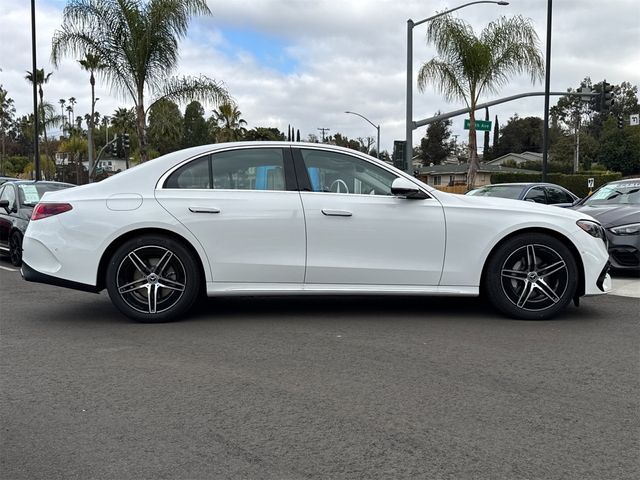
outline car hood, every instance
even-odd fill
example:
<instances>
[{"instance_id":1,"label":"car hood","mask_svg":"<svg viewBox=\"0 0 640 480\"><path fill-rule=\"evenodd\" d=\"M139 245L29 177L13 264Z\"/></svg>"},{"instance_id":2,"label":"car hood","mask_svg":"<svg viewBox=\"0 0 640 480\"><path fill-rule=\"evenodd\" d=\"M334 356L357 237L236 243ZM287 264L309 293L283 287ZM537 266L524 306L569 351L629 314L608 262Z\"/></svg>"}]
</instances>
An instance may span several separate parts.
<instances>
[{"instance_id":1,"label":"car hood","mask_svg":"<svg viewBox=\"0 0 640 480\"><path fill-rule=\"evenodd\" d=\"M583 205L576 208L575 210L589 215L595 218L606 228L618 226L633 223L640 223L640 205L601 205L593 206Z\"/></svg>"},{"instance_id":2,"label":"car hood","mask_svg":"<svg viewBox=\"0 0 640 480\"><path fill-rule=\"evenodd\" d=\"M443 198L443 192L437 192L435 193L442 202L444 207L452 206L487 209L487 210L506 211L516 212L524 214L529 213L543 214L550 217L572 218L576 221L582 219L593 220L587 212L580 212L560 207L519 200L507 199L499 197L482 197L452 194L446 194L446 198Z\"/></svg>"}]
</instances>

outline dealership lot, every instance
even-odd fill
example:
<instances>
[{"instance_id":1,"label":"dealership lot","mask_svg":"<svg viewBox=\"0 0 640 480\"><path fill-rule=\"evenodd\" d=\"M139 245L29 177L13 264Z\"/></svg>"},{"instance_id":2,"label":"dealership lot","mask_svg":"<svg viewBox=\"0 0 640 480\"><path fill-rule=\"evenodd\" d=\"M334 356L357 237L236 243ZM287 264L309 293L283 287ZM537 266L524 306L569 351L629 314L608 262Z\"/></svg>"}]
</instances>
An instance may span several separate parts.
<instances>
[{"instance_id":1,"label":"dealership lot","mask_svg":"<svg viewBox=\"0 0 640 480\"><path fill-rule=\"evenodd\" d=\"M119 314L104 294L96 295L23 282L7 261L0 259L0 409L0 470L2 478L111 478L115 479L302 478L639 478L640 330L636 277L614 281L614 289L632 295L586 298L554 321L532 322L507 320L477 299L437 299L409 297L365 298L239 298L209 299L181 323L137 325Z\"/></svg>"}]
</instances>

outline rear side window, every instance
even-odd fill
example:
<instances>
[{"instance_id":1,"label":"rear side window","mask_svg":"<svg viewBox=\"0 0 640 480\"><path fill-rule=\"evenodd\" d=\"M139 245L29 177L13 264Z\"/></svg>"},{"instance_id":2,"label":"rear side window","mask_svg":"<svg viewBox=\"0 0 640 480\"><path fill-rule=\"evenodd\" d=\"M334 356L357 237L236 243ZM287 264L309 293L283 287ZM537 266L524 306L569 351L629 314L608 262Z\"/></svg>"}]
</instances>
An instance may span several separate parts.
<instances>
[{"instance_id":1,"label":"rear side window","mask_svg":"<svg viewBox=\"0 0 640 480\"><path fill-rule=\"evenodd\" d=\"M267 149L243 149L218 153L197 159L179 168L169 176L163 188L192 189L256 190L285 191L284 160L282 150L275 148Z\"/></svg>"}]
</instances>

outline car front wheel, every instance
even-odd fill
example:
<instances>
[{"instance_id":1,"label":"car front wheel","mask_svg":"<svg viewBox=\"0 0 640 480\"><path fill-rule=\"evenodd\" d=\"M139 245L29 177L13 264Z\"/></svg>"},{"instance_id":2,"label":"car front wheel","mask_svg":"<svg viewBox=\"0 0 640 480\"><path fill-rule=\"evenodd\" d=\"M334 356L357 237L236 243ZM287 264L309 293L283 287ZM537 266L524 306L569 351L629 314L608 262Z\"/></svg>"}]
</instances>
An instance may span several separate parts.
<instances>
[{"instance_id":1,"label":"car front wheel","mask_svg":"<svg viewBox=\"0 0 640 480\"><path fill-rule=\"evenodd\" d=\"M485 291L493 305L508 316L521 319L539 320L551 318L566 307L575 295L578 279L578 270L572 253L561 241L549 235L536 233L518 235L508 240L492 255L487 264L485 280Z\"/></svg>"},{"instance_id":2,"label":"car front wheel","mask_svg":"<svg viewBox=\"0 0 640 480\"><path fill-rule=\"evenodd\" d=\"M151 235L145 235L126 242L116 250L108 265L106 275L106 284L109 295L115 306L124 314L137 321L147 323L155 323L173 320L178 318L189 310L197 298L201 287L200 273L193 255L179 242L167 237Z\"/></svg>"}]
</instances>

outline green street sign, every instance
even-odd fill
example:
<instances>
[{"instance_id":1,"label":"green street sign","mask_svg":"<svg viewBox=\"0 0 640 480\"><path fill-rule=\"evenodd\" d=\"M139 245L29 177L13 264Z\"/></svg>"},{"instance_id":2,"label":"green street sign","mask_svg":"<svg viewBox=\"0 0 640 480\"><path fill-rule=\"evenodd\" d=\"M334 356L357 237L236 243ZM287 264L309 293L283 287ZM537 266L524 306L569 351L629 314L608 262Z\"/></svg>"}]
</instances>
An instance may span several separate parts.
<instances>
[{"instance_id":1,"label":"green street sign","mask_svg":"<svg viewBox=\"0 0 640 480\"><path fill-rule=\"evenodd\" d=\"M491 121L479 120L475 120L475 126L476 130L481 131L491 131L492 126L492 122ZM464 124L464 129L467 130L469 129L470 121L469 119L465 119Z\"/></svg>"}]
</instances>

